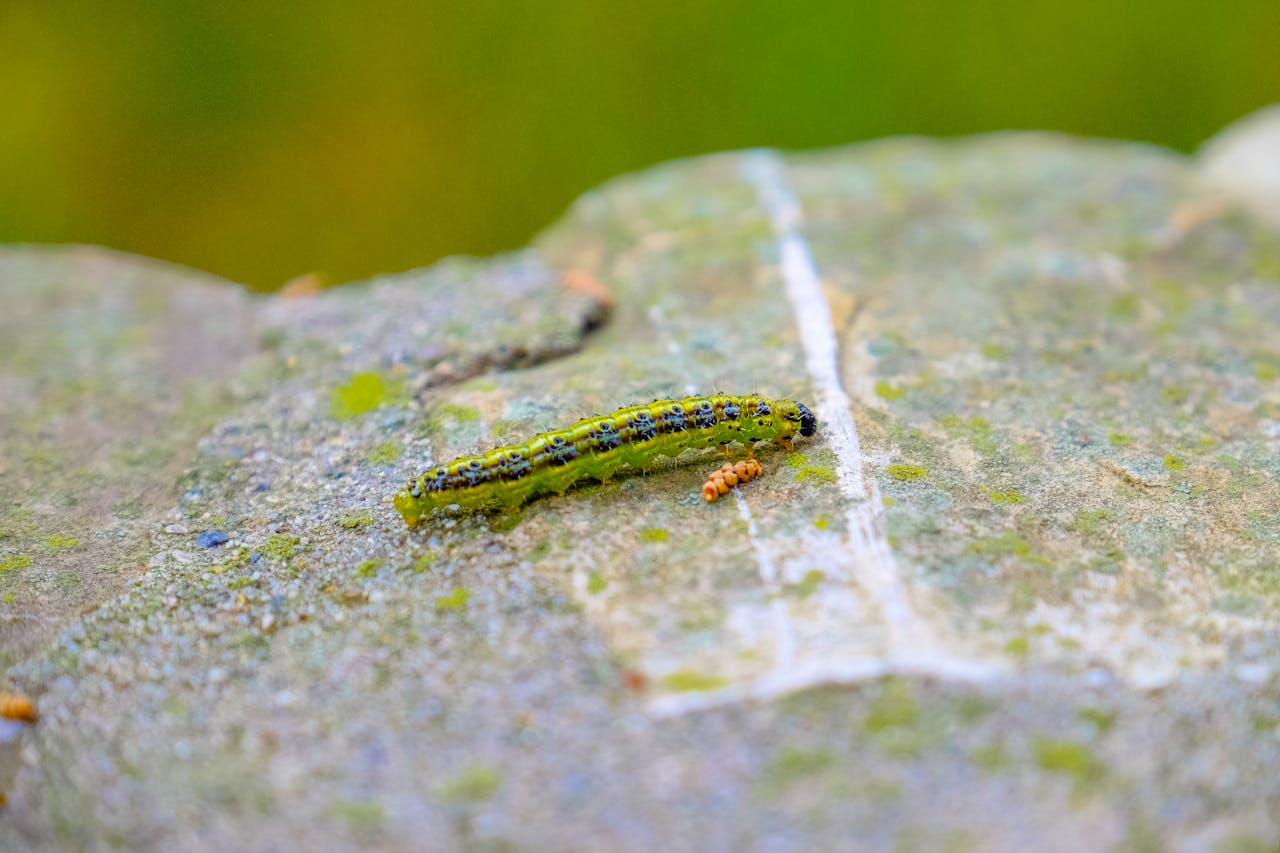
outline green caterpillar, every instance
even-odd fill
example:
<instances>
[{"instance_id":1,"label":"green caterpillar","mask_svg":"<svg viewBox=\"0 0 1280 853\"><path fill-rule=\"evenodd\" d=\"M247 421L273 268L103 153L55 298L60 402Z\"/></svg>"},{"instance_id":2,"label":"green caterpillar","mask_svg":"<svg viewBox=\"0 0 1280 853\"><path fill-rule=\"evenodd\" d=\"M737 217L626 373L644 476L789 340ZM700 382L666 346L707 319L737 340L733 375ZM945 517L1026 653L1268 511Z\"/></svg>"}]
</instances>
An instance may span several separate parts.
<instances>
[{"instance_id":1,"label":"green caterpillar","mask_svg":"<svg viewBox=\"0 0 1280 853\"><path fill-rule=\"evenodd\" d=\"M770 400L755 395L737 396L719 394L624 407L609 414L582 419L565 428L541 433L522 444L499 447L484 454L463 457L419 475L394 497L394 505L411 528L434 509L457 505L467 510L517 507L545 491L562 494L580 479L591 478L606 482L623 467L646 469L660 455L675 457L684 451L737 442L746 444L772 440L789 449L792 435L813 436L818 425L807 406L791 400Z\"/></svg>"}]
</instances>

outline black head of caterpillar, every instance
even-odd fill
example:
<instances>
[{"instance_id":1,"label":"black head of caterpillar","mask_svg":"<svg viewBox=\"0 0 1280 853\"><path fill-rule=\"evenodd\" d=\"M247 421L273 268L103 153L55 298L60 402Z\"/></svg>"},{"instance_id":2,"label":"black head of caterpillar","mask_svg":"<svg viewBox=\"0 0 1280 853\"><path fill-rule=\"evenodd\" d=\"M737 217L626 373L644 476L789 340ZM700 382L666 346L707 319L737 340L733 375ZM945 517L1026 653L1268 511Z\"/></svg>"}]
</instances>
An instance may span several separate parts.
<instances>
[{"instance_id":1,"label":"black head of caterpillar","mask_svg":"<svg viewBox=\"0 0 1280 853\"><path fill-rule=\"evenodd\" d=\"M790 414L784 416L791 420L798 420L799 426L799 434L803 437L811 437L816 433L817 425L816 417L812 413L803 403L795 403L797 417L793 418Z\"/></svg>"},{"instance_id":2,"label":"black head of caterpillar","mask_svg":"<svg viewBox=\"0 0 1280 853\"><path fill-rule=\"evenodd\" d=\"M606 481L623 468L648 469L659 456L678 457L682 452L733 443L751 444L771 440L790 450L792 436L811 437L817 432L816 418L806 406L793 400L771 400L752 395L739 396L719 394L624 407L610 414L583 419L565 428L539 434L522 444L500 447L483 454L461 458L420 475L395 497L394 504L411 527L435 509L457 505L468 511L518 506L540 493L562 493L579 480L589 478Z\"/></svg>"}]
</instances>

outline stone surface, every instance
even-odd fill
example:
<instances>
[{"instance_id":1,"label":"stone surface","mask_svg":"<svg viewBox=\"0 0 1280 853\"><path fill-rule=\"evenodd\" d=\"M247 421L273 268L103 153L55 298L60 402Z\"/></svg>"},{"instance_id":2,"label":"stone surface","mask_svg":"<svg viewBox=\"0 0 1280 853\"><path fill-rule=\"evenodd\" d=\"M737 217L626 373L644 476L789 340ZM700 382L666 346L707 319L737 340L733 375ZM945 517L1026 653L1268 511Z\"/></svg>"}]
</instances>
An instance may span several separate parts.
<instances>
[{"instance_id":1,"label":"stone surface","mask_svg":"<svg viewBox=\"0 0 1280 853\"><path fill-rule=\"evenodd\" d=\"M1198 172L1203 185L1211 193L1215 193L1246 206L1275 227L1280 228L1280 160L1275 153L1280 147L1280 103L1261 110L1232 125L1207 143L1199 156Z\"/></svg>"},{"instance_id":2,"label":"stone surface","mask_svg":"<svg viewBox=\"0 0 1280 853\"><path fill-rule=\"evenodd\" d=\"M131 553L147 568L41 650L11 645L9 679L40 698L42 714L2 824L16 850L101 844L149 848L404 847L813 848L859 842L868 849L1269 849L1280 836L1280 490L1280 237L1265 223L1206 194L1196 162L1148 146L1013 133L959 141L893 140L785 158L762 150L665 165L590 192L528 251L489 261L458 261L307 297L248 304L257 354L245 352L174 491L158 496L101 556ZM633 401L717 387L798 398L816 407L822 431L791 453L761 448L764 475L711 506L699 493L715 455L539 501L514 516L441 516L409 532L386 500L412 472L461 454ZM5 375L58 370L28 356ZM196 544L208 529L230 537L213 549Z\"/></svg>"},{"instance_id":3,"label":"stone surface","mask_svg":"<svg viewBox=\"0 0 1280 853\"><path fill-rule=\"evenodd\" d=\"M169 265L90 247L64 249L14 247L0 250L0 404L0 567L0 643L0 666L6 668L18 658L48 642L68 618L118 592L146 560L145 543L156 513L173 505L172 482L192 458L196 441L236 399L229 380L256 346L249 297L228 282Z\"/></svg>"}]
</instances>

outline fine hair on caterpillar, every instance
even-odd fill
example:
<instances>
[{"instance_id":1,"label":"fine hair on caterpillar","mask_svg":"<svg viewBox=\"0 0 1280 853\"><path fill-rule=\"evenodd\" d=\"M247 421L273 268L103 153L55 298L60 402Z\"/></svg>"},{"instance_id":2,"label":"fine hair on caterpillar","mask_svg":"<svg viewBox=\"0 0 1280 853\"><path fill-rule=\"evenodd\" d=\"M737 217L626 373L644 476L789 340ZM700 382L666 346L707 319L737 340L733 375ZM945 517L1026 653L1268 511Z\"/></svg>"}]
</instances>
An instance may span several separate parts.
<instances>
[{"instance_id":1,"label":"fine hair on caterpillar","mask_svg":"<svg viewBox=\"0 0 1280 853\"><path fill-rule=\"evenodd\" d=\"M539 433L524 443L499 447L482 454L462 457L419 475L394 497L394 505L412 528L434 509L456 505L465 510L511 509L545 493L563 494L579 480L590 478L605 482L624 469L648 469L659 456L678 457L682 452L738 442L748 445L771 440L790 450L792 436L811 437L817 430L816 418L805 405L791 400L774 400L754 395L717 394L663 400L620 408L610 414L585 418L561 429Z\"/></svg>"}]
</instances>

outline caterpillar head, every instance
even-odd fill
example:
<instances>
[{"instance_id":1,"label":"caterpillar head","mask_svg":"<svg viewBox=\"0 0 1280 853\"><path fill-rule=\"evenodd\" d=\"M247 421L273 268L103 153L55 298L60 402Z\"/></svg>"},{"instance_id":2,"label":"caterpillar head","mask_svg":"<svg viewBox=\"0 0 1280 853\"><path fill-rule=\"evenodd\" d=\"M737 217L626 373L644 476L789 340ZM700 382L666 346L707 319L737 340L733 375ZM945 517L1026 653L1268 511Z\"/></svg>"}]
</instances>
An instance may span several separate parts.
<instances>
[{"instance_id":1,"label":"caterpillar head","mask_svg":"<svg viewBox=\"0 0 1280 853\"><path fill-rule=\"evenodd\" d=\"M410 528L417 526L425 514L429 513L431 506L430 499L415 498L407 488L394 495L394 506L401 514Z\"/></svg>"},{"instance_id":2,"label":"caterpillar head","mask_svg":"<svg viewBox=\"0 0 1280 853\"><path fill-rule=\"evenodd\" d=\"M793 401L787 400L779 401L775 404L776 411L790 424L798 424L798 433L804 437L812 437L817 431L817 421L815 416L804 404Z\"/></svg>"}]
</instances>

